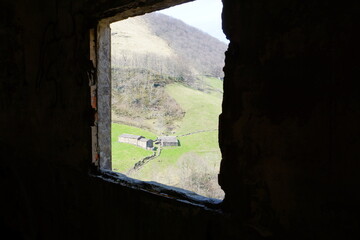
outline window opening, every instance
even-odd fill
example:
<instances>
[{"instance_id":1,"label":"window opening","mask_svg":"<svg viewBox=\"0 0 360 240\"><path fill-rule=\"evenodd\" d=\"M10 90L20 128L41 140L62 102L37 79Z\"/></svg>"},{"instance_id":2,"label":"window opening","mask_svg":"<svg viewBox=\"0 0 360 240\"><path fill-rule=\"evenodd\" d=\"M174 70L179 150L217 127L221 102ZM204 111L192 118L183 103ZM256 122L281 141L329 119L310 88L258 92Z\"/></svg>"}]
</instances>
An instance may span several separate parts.
<instances>
[{"instance_id":1,"label":"window opening","mask_svg":"<svg viewBox=\"0 0 360 240\"><path fill-rule=\"evenodd\" d=\"M193 191L201 195L214 198L223 198L223 192L218 184L217 177L220 165L221 155L218 143L218 117L221 112L224 53L227 48L227 40L218 40L207 33L170 16L180 17L177 8L189 9L184 5L189 5L200 15L198 7L190 5L209 3L209 1L200 0L195 2L181 5L164 11L147 14L112 23L109 28L104 28L105 34L111 34L111 53L105 53L105 58L111 57L111 91L102 91L99 85L98 94L111 94L111 106L105 104L104 109L111 107L111 120L109 115L106 124L111 123L111 143L104 142L103 152L100 151L102 167L125 174L129 177L147 181L153 181ZM211 2L218 7L218 17L221 23L221 0L212 0ZM109 134L109 126L105 127L106 131L101 132L101 127L99 123L99 134ZM97 66L108 71L110 66ZM192 18L187 11L187 19ZM209 22L210 26L215 22Z\"/></svg>"}]
</instances>

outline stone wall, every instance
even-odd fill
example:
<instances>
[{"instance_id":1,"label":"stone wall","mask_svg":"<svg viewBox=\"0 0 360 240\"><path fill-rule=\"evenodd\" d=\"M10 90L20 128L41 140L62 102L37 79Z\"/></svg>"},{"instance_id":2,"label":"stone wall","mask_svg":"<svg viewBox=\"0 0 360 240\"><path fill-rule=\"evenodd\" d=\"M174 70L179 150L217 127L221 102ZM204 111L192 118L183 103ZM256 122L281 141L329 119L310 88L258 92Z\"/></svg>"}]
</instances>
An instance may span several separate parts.
<instances>
[{"instance_id":1,"label":"stone wall","mask_svg":"<svg viewBox=\"0 0 360 240\"><path fill-rule=\"evenodd\" d=\"M234 211L251 226L261 232L264 236L275 232L279 235L291 234L291 238L319 239L325 236L342 238L352 236L359 224L353 212L359 199L359 173L359 135L360 89L356 83L359 76L359 71L357 57L359 53L359 36L354 30L359 27L359 19L355 12L359 9L359 3L335 4L324 1L236 1L224 0L223 27L231 42L226 57L223 110L220 126L220 144L223 155L220 182L226 193L225 202L230 211Z\"/></svg>"},{"instance_id":2,"label":"stone wall","mask_svg":"<svg viewBox=\"0 0 360 240\"><path fill-rule=\"evenodd\" d=\"M0 186L2 193L0 209L0 226L2 234L11 233L14 239L232 239L249 239L273 238L300 239L330 238L352 239L360 225L355 211L359 200L358 187L359 151L360 91L356 84L359 78L359 67L358 4L352 2L331 4L327 1L243 0L236 1L224 0L223 28L231 42L226 57L223 111L220 124L220 143L223 159L219 181L226 194L223 206L224 214L155 194L130 188L89 175L91 163L91 127L94 122L94 112L90 104L89 72L93 70L89 57L89 31L100 18L113 16L120 11L129 15L164 7L176 1L144 0L133 1L123 0L59 0L2 0L0 4L0 149L1 153Z\"/></svg>"}]
</instances>

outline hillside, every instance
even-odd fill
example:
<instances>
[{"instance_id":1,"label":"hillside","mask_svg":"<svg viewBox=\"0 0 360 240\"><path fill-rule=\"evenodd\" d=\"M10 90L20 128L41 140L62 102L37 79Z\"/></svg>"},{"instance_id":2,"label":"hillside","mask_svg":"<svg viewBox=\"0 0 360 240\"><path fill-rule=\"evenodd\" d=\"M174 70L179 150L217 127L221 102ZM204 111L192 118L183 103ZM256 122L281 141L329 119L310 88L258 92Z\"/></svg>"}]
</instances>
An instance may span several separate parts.
<instances>
[{"instance_id":1,"label":"hillside","mask_svg":"<svg viewBox=\"0 0 360 240\"><path fill-rule=\"evenodd\" d=\"M122 124L112 124L112 153L113 170L122 172L131 177L146 181L156 181L169 185L183 188L194 191L202 195L215 198L223 198L223 192L217 182L217 175L219 170L221 155L217 140L218 136L217 128L218 124L218 116L221 111L221 96L218 95L216 90L221 90L221 80L217 79L209 79L214 85L209 87L212 91L206 93L186 87L180 84L169 84L166 88L166 92L176 100L186 113L185 117L179 123L179 129L175 132L181 144L175 148L163 148L160 156L144 165L140 170L129 172L139 160L152 154L152 152L127 144L117 142L117 137L124 133L132 133L155 139L155 135L142 129L132 127ZM186 133L196 132L200 130L206 130L194 134L186 135Z\"/></svg>"},{"instance_id":2,"label":"hillside","mask_svg":"<svg viewBox=\"0 0 360 240\"><path fill-rule=\"evenodd\" d=\"M199 75L205 75L215 77L223 77L223 73L222 69L224 65L225 52L228 45L204 32L185 23L179 20L163 14L157 13L143 15L143 18L149 26L154 34L167 42L170 48L182 59L194 68L195 68Z\"/></svg>"},{"instance_id":3,"label":"hillside","mask_svg":"<svg viewBox=\"0 0 360 240\"><path fill-rule=\"evenodd\" d=\"M114 68L120 66L125 67L138 68L145 67L154 71L169 74L173 76L184 71L188 71L193 76L202 75L223 78L224 54L228 45L224 43L204 32L186 24L184 22L160 13L152 13L141 16L131 18L111 24L112 36L112 63Z\"/></svg>"},{"instance_id":4,"label":"hillside","mask_svg":"<svg viewBox=\"0 0 360 240\"><path fill-rule=\"evenodd\" d=\"M219 169L221 154L218 145L218 117L221 111L224 56L227 45L212 37L180 21L158 13L152 13L111 24L112 34L112 153L113 170L141 180L154 181L194 191L209 197L222 198L224 194L217 183L217 176ZM125 133L136 134L155 140L157 136L166 135L176 135L181 144L176 147L160 147L156 145L156 151L146 150L127 143L121 143L117 141L118 136ZM156 158L148 162L139 169L134 167L143 159L154 154Z\"/></svg>"},{"instance_id":5,"label":"hillside","mask_svg":"<svg viewBox=\"0 0 360 240\"><path fill-rule=\"evenodd\" d=\"M131 18L111 24L112 44L111 48L112 64L112 116L113 122L122 123L150 130L160 134L168 134L179 128L178 122L184 117L186 111L164 90L168 84L177 83L205 92L207 91L209 83L206 79L210 77L221 78L223 74L222 69L224 62L224 55L227 45L209 35L178 20L159 13L152 13L141 16Z\"/></svg>"},{"instance_id":6,"label":"hillside","mask_svg":"<svg viewBox=\"0 0 360 240\"><path fill-rule=\"evenodd\" d=\"M118 57L119 56L125 56L130 53L133 52L141 54L155 54L161 56L168 57L172 57L176 54L172 50L168 45L167 42L160 37L156 36L148 26L149 22L144 16L139 16L116 22L111 24L112 56Z\"/></svg>"}]
</instances>

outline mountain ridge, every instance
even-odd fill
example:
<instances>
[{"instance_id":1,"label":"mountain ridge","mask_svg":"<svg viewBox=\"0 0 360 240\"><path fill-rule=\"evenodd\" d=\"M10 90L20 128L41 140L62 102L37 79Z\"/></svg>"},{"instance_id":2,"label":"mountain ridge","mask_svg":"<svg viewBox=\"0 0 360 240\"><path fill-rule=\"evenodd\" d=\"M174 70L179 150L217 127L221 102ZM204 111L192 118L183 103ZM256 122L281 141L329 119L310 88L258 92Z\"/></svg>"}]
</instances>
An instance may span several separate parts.
<instances>
[{"instance_id":1,"label":"mountain ridge","mask_svg":"<svg viewBox=\"0 0 360 240\"><path fill-rule=\"evenodd\" d=\"M180 20L160 13L156 13L146 14L145 13L144 18L147 22L155 35L166 41L172 49L176 51L180 57L184 59L194 66L199 70L201 74L216 77L223 77L223 73L222 69L224 65L224 61L225 57L224 53L227 48L227 44L219 40L205 32L192 26L191 26Z\"/></svg>"},{"instance_id":2,"label":"mountain ridge","mask_svg":"<svg viewBox=\"0 0 360 240\"><path fill-rule=\"evenodd\" d=\"M113 66L126 66L129 64L124 61L125 55L134 54L138 65L134 67L149 65L138 59L138 54L143 55L155 55L151 57L158 59L156 61L173 62L177 66L180 62L187 69L194 75L205 75L215 77L223 77L223 70L225 56L224 53L227 48L227 44L196 28L187 24L182 21L160 13L155 12L117 22L111 25L112 31L112 46Z\"/></svg>"}]
</instances>

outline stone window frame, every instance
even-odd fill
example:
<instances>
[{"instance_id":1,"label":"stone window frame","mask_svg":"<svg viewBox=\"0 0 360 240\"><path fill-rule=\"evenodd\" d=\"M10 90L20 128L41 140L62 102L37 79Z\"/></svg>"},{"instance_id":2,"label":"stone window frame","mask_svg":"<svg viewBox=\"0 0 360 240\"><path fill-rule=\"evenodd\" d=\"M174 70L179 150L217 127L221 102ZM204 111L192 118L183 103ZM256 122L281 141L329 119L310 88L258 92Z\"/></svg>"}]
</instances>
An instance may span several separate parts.
<instances>
[{"instance_id":1,"label":"stone window frame","mask_svg":"<svg viewBox=\"0 0 360 240\"><path fill-rule=\"evenodd\" d=\"M221 211L221 208L223 200L205 197L184 189L168 186L160 183L143 181L131 178L123 174L112 171L111 156L111 31L110 24L118 21L170 7L182 3L190 2L194 0L174 0L172 4L169 0L163 0L159 5L155 4L145 11L139 7L118 13L113 16L100 19L97 23L96 28L90 29L90 60L94 68L92 74L89 74L89 81L91 96L91 105L95 113L94 124L91 128L92 136L92 167L91 175L98 178L130 188L151 193L175 200L199 206L214 211Z\"/></svg>"}]
</instances>

